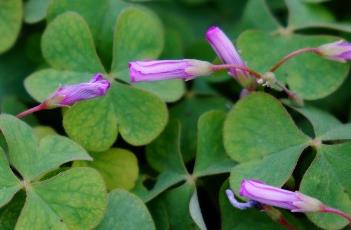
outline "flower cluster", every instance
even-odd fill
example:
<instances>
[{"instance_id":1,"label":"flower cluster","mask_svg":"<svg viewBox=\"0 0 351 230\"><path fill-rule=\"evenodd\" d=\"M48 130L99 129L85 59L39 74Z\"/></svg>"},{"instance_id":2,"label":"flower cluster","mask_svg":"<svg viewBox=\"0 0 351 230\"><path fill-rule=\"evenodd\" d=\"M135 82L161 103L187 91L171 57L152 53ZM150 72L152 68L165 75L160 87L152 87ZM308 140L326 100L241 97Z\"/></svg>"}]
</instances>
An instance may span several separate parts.
<instances>
[{"instance_id":1,"label":"flower cluster","mask_svg":"<svg viewBox=\"0 0 351 230\"><path fill-rule=\"evenodd\" d=\"M129 62L129 65L131 82L154 81L178 78L188 80L200 76L205 76L210 74L217 69L211 63L204 61L189 59L185 59L181 60L171 60L135 61ZM255 82L253 77L251 77L250 73L244 70L246 66L245 62L241 59L240 55L231 41L220 28L214 26L209 28L206 34L206 38L209 43L223 64L229 64L237 67L224 66L230 71L228 73L241 83L243 86L247 87L251 85Z\"/></svg>"}]
</instances>

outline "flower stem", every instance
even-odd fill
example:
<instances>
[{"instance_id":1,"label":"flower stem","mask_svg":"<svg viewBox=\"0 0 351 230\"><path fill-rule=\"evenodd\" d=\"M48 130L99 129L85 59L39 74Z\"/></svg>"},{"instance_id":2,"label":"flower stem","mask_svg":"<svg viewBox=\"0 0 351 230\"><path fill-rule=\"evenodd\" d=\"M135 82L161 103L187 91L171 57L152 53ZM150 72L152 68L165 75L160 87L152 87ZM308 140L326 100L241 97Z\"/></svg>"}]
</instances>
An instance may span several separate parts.
<instances>
[{"instance_id":1,"label":"flower stem","mask_svg":"<svg viewBox=\"0 0 351 230\"><path fill-rule=\"evenodd\" d=\"M36 112L46 109L46 105L42 103L43 104L40 104L34 107L24 111L16 115L17 118L22 118L35 112Z\"/></svg>"},{"instance_id":2,"label":"flower stem","mask_svg":"<svg viewBox=\"0 0 351 230\"><path fill-rule=\"evenodd\" d=\"M232 64L223 64L219 65L214 65L210 68L214 71L217 71L227 69L233 68L236 69L248 72L249 73L253 76L258 79L262 78L262 75L259 73L245 66L238 65Z\"/></svg>"},{"instance_id":3,"label":"flower stem","mask_svg":"<svg viewBox=\"0 0 351 230\"><path fill-rule=\"evenodd\" d=\"M351 228L351 216L350 216L344 212L337 209L326 206L324 206L320 212L325 213L330 213L335 214L344 218L349 221L349 225Z\"/></svg>"},{"instance_id":4,"label":"flower stem","mask_svg":"<svg viewBox=\"0 0 351 230\"><path fill-rule=\"evenodd\" d=\"M283 215L281 215L278 221L279 224L284 227L288 230L296 230L296 228L287 221Z\"/></svg>"},{"instance_id":5,"label":"flower stem","mask_svg":"<svg viewBox=\"0 0 351 230\"><path fill-rule=\"evenodd\" d=\"M289 230L297 230L295 227L288 222L280 211L276 209L271 206L266 205L262 205L262 208L269 217L274 221L278 223L286 229Z\"/></svg>"},{"instance_id":6,"label":"flower stem","mask_svg":"<svg viewBox=\"0 0 351 230\"><path fill-rule=\"evenodd\" d=\"M310 52L317 54L319 53L319 52L318 48L312 48L306 47L308 48L297 49L299 50L294 51L291 53L285 56L272 67L271 67L269 71L272 72L274 72L276 70L283 64L290 59L303 53Z\"/></svg>"}]
</instances>

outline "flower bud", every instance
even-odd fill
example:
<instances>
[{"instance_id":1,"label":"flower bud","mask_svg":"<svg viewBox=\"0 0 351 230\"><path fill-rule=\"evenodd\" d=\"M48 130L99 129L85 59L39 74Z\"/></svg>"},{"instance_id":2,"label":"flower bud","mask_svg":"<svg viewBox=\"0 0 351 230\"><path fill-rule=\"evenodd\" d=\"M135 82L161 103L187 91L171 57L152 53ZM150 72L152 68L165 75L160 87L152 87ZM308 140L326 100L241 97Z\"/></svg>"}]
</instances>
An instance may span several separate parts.
<instances>
[{"instance_id":1,"label":"flower bud","mask_svg":"<svg viewBox=\"0 0 351 230\"><path fill-rule=\"evenodd\" d=\"M279 188L267 185L260 181L256 180L242 180L240 191L239 195L249 199L260 203L260 204L273 206L288 209L293 212L314 212L321 211L323 207L322 202L312 197L303 194L298 191L294 192Z\"/></svg>"},{"instance_id":2,"label":"flower bud","mask_svg":"<svg viewBox=\"0 0 351 230\"><path fill-rule=\"evenodd\" d=\"M219 27L213 26L214 27L210 27L206 33L206 38L217 55L220 59L222 63L227 64L235 64L241 66L246 66L244 62L241 58L239 54L231 41ZM229 72L229 74L235 77L236 77L240 75L247 75L249 74L244 72L244 71L233 68L231 68Z\"/></svg>"},{"instance_id":3,"label":"flower bud","mask_svg":"<svg viewBox=\"0 0 351 230\"><path fill-rule=\"evenodd\" d=\"M204 61L197 60L191 59L185 59L181 60L171 60L149 61L140 61L130 62L129 65L130 74L131 82L152 81L172 79L177 79L177 78L189 80L194 78L198 76L202 76L211 74L212 72L211 68L212 64L208 62Z\"/></svg>"},{"instance_id":4,"label":"flower bud","mask_svg":"<svg viewBox=\"0 0 351 230\"><path fill-rule=\"evenodd\" d=\"M317 54L318 54L332 60L338 61L343 63L351 59L351 43L341 40L336 42L325 44L317 48Z\"/></svg>"},{"instance_id":5,"label":"flower bud","mask_svg":"<svg viewBox=\"0 0 351 230\"><path fill-rule=\"evenodd\" d=\"M47 99L42 103L48 108L52 108L72 105L77 102L83 100L91 99L97 97L105 95L110 86L110 82L102 77L104 76L99 73L92 77L92 78L89 82L69 85L65 85L60 87Z\"/></svg>"}]
</instances>

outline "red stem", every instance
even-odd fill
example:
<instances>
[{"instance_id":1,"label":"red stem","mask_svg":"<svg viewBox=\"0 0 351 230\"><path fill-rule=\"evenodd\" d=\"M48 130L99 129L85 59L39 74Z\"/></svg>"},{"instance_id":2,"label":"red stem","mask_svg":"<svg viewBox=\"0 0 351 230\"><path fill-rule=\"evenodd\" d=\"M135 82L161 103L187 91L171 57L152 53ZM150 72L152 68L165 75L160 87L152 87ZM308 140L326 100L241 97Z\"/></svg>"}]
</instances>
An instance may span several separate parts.
<instances>
[{"instance_id":1,"label":"red stem","mask_svg":"<svg viewBox=\"0 0 351 230\"><path fill-rule=\"evenodd\" d=\"M20 113L15 116L18 118L22 118L35 112L36 112L46 109L46 108L45 104L40 104L36 106Z\"/></svg>"},{"instance_id":2,"label":"red stem","mask_svg":"<svg viewBox=\"0 0 351 230\"><path fill-rule=\"evenodd\" d=\"M325 213L330 213L335 214L344 218L349 221L349 227L351 227L351 216L350 216L344 212L340 210L326 206L325 207L324 206L320 212Z\"/></svg>"},{"instance_id":3,"label":"red stem","mask_svg":"<svg viewBox=\"0 0 351 230\"><path fill-rule=\"evenodd\" d=\"M214 71L222 70L224 69L228 69L232 68L242 70L247 72L254 76L254 77L258 79L262 78L262 75L259 73L245 66L238 65L234 64L222 64L220 65L214 65L210 68Z\"/></svg>"},{"instance_id":4,"label":"red stem","mask_svg":"<svg viewBox=\"0 0 351 230\"><path fill-rule=\"evenodd\" d=\"M280 225L281 225L287 229L290 230L297 230L294 226L289 223L288 222L284 217L285 216L281 215L278 221Z\"/></svg>"},{"instance_id":5,"label":"red stem","mask_svg":"<svg viewBox=\"0 0 351 230\"><path fill-rule=\"evenodd\" d=\"M271 67L269 71L272 72L274 72L276 70L283 64L290 59L294 57L303 53L310 52L318 54L319 52L318 48L310 48L309 47L305 48L299 49L285 56L272 67Z\"/></svg>"}]
</instances>

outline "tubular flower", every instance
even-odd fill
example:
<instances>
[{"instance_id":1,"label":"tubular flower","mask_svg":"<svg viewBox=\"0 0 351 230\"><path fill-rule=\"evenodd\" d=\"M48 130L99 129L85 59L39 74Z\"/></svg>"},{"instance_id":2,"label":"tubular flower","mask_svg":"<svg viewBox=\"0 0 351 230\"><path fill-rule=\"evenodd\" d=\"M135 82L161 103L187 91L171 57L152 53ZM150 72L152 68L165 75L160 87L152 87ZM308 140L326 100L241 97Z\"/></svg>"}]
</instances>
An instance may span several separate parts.
<instances>
[{"instance_id":1,"label":"tubular flower","mask_svg":"<svg viewBox=\"0 0 351 230\"><path fill-rule=\"evenodd\" d=\"M351 60L351 43L346 41L341 40L332 43L328 43L321 46L317 48L317 54L318 54L328 59L338 61L344 63L348 60Z\"/></svg>"},{"instance_id":2,"label":"tubular flower","mask_svg":"<svg viewBox=\"0 0 351 230\"><path fill-rule=\"evenodd\" d=\"M129 68L130 72L131 82L154 81L172 79L184 79L189 80L199 76L209 75L213 71L211 70L212 64L205 61L196 60L192 59L184 59L182 60L164 60L156 61L158 60L148 61L137 61L129 63Z\"/></svg>"},{"instance_id":3,"label":"tubular flower","mask_svg":"<svg viewBox=\"0 0 351 230\"><path fill-rule=\"evenodd\" d=\"M88 82L70 85L65 85L60 87L47 99L42 103L48 108L52 108L56 107L69 106L79 101L90 99L101 96L105 95L110 86L110 82L104 78L102 74L98 73Z\"/></svg>"},{"instance_id":4,"label":"tubular flower","mask_svg":"<svg viewBox=\"0 0 351 230\"><path fill-rule=\"evenodd\" d=\"M217 55L220 59L222 63L227 64L235 64L241 66L246 66L245 62L242 60L239 54L231 41L225 34L221 29L215 26L211 26L207 31L206 34L206 38ZM233 68L229 70L229 74L234 77L247 76L249 76L249 74L241 70L240 70Z\"/></svg>"},{"instance_id":5,"label":"tubular flower","mask_svg":"<svg viewBox=\"0 0 351 230\"><path fill-rule=\"evenodd\" d=\"M279 188L264 184L263 182L256 180L243 180L241 184L240 191L239 195L249 199L248 203L243 203L240 205L235 205L235 202L230 202L236 207L242 209L242 207L248 208L250 202L254 201L260 204L278 207L288 209L292 212L316 212L321 211L325 207L321 201L312 197L303 194L297 191L294 192ZM231 201L235 196L228 196ZM258 204L252 203L251 207ZM247 204L246 206L242 204Z\"/></svg>"}]
</instances>

